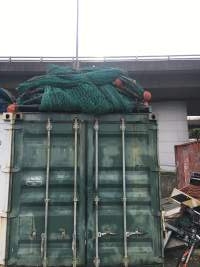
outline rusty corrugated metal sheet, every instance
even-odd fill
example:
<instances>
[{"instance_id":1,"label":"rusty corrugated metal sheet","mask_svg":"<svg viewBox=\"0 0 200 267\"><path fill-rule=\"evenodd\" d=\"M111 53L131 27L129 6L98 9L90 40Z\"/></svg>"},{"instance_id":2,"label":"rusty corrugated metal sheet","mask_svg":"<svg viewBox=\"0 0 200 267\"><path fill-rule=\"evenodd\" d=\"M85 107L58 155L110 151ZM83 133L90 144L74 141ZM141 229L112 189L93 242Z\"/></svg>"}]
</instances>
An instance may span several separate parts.
<instances>
[{"instance_id":1,"label":"rusty corrugated metal sheet","mask_svg":"<svg viewBox=\"0 0 200 267\"><path fill-rule=\"evenodd\" d=\"M175 146L175 158L177 170L177 180L178 188L180 189L188 185L190 181L190 177L192 172L200 172L200 142L193 142L191 143L187 143Z\"/></svg>"}]
</instances>

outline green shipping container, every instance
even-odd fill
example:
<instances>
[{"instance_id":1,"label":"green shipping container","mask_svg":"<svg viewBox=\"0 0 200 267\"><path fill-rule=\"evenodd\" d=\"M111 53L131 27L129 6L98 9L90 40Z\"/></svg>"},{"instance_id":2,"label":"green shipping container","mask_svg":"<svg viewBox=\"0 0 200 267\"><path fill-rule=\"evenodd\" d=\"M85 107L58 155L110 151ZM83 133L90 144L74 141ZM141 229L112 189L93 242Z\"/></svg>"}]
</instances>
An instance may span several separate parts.
<instances>
[{"instance_id":1,"label":"green shipping container","mask_svg":"<svg viewBox=\"0 0 200 267\"><path fill-rule=\"evenodd\" d=\"M108 115L97 117L81 114L76 115L60 114L23 113L16 115L14 120L12 114L4 114L5 120L10 121L12 129L12 152L10 186L9 211L7 233L7 246L6 265L25 266L83 266L88 267L149 266L154 267L163 265L162 236L159 190L159 172L157 154L157 124L150 114Z\"/></svg>"}]
</instances>

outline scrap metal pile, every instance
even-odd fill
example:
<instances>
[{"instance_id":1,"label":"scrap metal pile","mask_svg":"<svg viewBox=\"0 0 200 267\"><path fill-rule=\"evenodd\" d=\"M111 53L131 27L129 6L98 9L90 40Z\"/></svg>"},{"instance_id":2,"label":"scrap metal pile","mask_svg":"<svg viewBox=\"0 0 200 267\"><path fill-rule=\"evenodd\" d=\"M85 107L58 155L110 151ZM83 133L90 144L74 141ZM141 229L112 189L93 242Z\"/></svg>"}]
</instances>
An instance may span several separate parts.
<instances>
[{"instance_id":1,"label":"scrap metal pile","mask_svg":"<svg viewBox=\"0 0 200 267\"><path fill-rule=\"evenodd\" d=\"M141 111L145 110L147 102L151 99L151 94L143 89L137 82L129 77L121 70L113 68L89 68L76 71L70 68L61 66L51 65L45 75L35 77L20 84L17 89L18 95L16 102L17 106L37 108L38 111L52 111L58 112L62 111L69 112L78 112L98 114L122 112L127 113L134 111Z\"/></svg>"},{"instance_id":2,"label":"scrap metal pile","mask_svg":"<svg viewBox=\"0 0 200 267\"><path fill-rule=\"evenodd\" d=\"M166 230L165 233L165 242L164 246L166 247L170 240L171 236L176 238L181 241L182 241L182 245L186 245L186 248L177 266L179 267L184 266L184 267L188 266L189 261L192 254L196 248L200 247L200 174L194 172L191 177L191 182L192 183L180 190L174 189L172 193L171 198L176 204L172 209L164 212L165 221L164 225Z\"/></svg>"}]
</instances>

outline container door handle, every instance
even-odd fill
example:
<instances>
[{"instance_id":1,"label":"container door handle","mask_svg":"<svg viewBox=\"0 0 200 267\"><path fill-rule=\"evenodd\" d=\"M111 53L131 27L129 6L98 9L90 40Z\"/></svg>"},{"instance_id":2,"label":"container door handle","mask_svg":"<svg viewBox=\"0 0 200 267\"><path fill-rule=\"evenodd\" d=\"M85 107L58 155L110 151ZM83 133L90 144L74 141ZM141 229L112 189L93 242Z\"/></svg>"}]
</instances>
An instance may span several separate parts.
<instances>
[{"instance_id":1,"label":"container door handle","mask_svg":"<svg viewBox=\"0 0 200 267\"><path fill-rule=\"evenodd\" d=\"M135 236L141 236L147 234L145 233L140 231L140 230L137 229L133 232L126 232L126 234L127 238L128 238L134 235Z\"/></svg>"},{"instance_id":2,"label":"container door handle","mask_svg":"<svg viewBox=\"0 0 200 267\"><path fill-rule=\"evenodd\" d=\"M108 232L100 232L98 233L98 237L101 238L101 237L110 235L111 236L117 235L117 233L106 231Z\"/></svg>"}]
</instances>

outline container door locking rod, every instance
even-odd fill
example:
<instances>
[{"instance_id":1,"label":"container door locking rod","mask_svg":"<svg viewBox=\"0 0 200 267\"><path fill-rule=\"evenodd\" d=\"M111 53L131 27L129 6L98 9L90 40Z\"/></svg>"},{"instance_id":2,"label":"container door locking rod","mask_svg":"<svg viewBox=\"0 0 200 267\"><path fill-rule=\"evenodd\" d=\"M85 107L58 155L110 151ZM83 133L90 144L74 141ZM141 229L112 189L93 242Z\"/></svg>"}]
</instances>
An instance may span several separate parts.
<instances>
[{"instance_id":1,"label":"container door locking rod","mask_svg":"<svg viewBox=\"0 0 200 267\"><path fill-rule=\"evenodd\" d=\"M125 123L124 118L121 119L121 123L122 141L122 165L123 183L123 215L124 239L124 266L127 267L128 267L128 257L127 240L127 206L126 189L126 182L125 161Z\"/></svg>"},{"instance_id":2,"label":"container door locking rod","mask_svg":"<svg viewBox=\"0 0 200 267\"><path fill-rule=\"evenodd\" d=\"M95 204L95 257L94 261L95 267L99 267L100 262L99 255L99 239L98 241L99 235L99 230L98 213L99 205L98 188L98 181L99 177L98 168L98 138L99 124L97 119L95 122L94 128L95 132L95 200L94 198Z\"/></svg>"},{"instance_id":3,"label":"container door locking rod","mask_svg":"<svg viewBox=\"0 0 200 267\"><path fill-rule=\"evenodd\" d=\"M79 127L77 118L76 117L73 124L74 134L74 192L73 199L74 207L73 226L74 230L73 228L72 248L73 256L73 267L76 267L77 263L77 201L78 203L77 194L77 174L78 156L77 150L78 142L78 129Z\"/></svg>"},{"instance_id":4,"label":"container door locking rod","mask_svg":"<svg viewBox=\"0 0 200 267\"><path fill-rule=\"evenodd\" d=\"M46 182L45 201L45 227L44 232L41 236L41 250L43 258L43 267L46 267L47 265L47 248L48 222L49 203L49 187L50 169L50 162L51 144L51 137L50 132L52 128L52 126L49 118L48 117L47 127L46 125L47 133L47 156L46 175Z\"/></svg>"}]
</instances>

